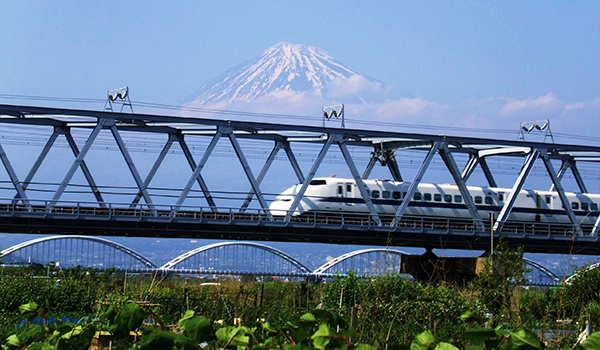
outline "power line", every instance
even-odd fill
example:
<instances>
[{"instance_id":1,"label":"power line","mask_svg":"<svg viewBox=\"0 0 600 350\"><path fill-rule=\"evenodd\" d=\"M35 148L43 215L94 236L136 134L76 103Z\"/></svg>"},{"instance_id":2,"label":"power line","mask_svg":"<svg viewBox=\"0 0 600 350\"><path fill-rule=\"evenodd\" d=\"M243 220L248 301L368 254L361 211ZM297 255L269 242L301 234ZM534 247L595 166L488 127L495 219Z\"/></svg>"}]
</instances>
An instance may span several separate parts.
<instances>
[{"instance_id":1,"label":"power line","mask_svg":"<svg viewBox=\"0 0 600 350\"><path fill-rule=\"evenodd\" d=\"M289 114L240 111L212 108L172 105L139 101L132 101L135 105L153 109L195 112L199 113L247 117L257 117L280 120L283 118L295 120L311 120L316 122L321 121L321 118L308 115ZM347 119L347 121L360 125L393 127L424 130L446 130L477 133L511 134L515 134L515 130L509 129L487 128L475 128L451 126L439 126L369 120L365 121L358 119ZM35 100L57 102L82 103L104 103L105 99L55 97L27 95L0 94L0 98L22 100ZM554 134L565 138L600 142L600 137L587 136L560 132Z\"/></svg>"}]
</instances>

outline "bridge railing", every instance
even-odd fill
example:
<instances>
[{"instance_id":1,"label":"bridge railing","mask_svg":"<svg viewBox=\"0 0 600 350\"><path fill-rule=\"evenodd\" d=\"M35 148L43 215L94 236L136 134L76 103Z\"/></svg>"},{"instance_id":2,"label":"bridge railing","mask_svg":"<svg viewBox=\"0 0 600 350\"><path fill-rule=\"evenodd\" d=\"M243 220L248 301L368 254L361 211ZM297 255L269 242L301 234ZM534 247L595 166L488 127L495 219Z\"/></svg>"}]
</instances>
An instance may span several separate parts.
<instances>
[{"instance_id":1,"label":"bridge railing","mask_svg":"<svg viewBox=\"0 0 600 350\"><path fill-rule=\"evenodd\" d=\"M206 221L234 222L243 222L257 224L270 221L270 213L266 210L259 208L246 208L242 210L238 207L218 207L164 204L154 204L150 205L141 203L133 205L129 203L101 203L86 201L76 201L29 200L27 206L10 198L0 198L0 215L12 215L22 214L46 217L66 215L75 218L86 216L94 216L107 219L118 217L136 220L144 218L172 219L197 221L199 223ZM289 223L284 222L284 217L274 216L272 224L290 225L307 225L315 227L324 225L333 228L342 228L356 226L369 230L376 227L389 229L393 215L379 215L384 226L378 226L371 213L352 213L337 211L312 211L301 215L292 216ZM405 215L394 230L415 230L419 232L427 231L472 233L477 232L472 220L467 218L428 217ZM574 225L566 224L531 222L514 222L508 221L502 232L527 235L555 235L572 236L576 231ZM485 232L490 232L492 223L484 221ZM592 227L581 226L584 232L591 232Z\"/></svg>"}]
</instances>

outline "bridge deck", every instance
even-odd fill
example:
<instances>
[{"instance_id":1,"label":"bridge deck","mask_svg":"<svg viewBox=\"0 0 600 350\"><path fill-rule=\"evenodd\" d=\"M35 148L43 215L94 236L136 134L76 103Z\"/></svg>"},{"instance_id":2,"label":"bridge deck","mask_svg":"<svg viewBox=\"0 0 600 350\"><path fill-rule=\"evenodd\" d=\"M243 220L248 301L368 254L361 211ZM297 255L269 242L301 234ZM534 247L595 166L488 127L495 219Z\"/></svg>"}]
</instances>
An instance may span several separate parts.
<instances>
[{"instance_id":1,"label":"bridge deck","mask_svg":"<svg viewBox=\"0 0 600 350\"><path fill-rule=\"evenodd\" d=\"M54 206L50 211L43 205L27 207L13 204L0 204L0 230L4 232L55 234L117 235L121 236L190 238L269 241L314 242L348 244L406 246L446 249L464 249L487 250L490 245L490 225L486 223L484 231L477 231L471 221L462 219L405 216L395 228L390 227L391 218L382 218L383 226L377 226L370 215L317 212L293 218L289 223L280 218L270 221L266 214L253 210L242 212L238 209L222 208L213 212L209 207L174 211L166 209L154 211L141 207L131 208L109 205L105 208L89 206ZM523 246L527 252L599 255L600 251L598 237L573 235L573 226L538 223L509 222L501 234L495 234L495 241L500 236L507 237L512 246ZM584 227L584 231L590 232L592 227Z\"/></svg>"}]
</instances>

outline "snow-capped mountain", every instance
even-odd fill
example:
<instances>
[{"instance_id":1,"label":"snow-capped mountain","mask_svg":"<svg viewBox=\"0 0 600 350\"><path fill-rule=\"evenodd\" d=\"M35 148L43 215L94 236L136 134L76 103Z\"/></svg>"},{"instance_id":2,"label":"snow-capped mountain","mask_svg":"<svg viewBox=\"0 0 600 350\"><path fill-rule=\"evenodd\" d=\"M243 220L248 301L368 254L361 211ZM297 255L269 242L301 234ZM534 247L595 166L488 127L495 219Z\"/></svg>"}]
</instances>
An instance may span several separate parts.
<instances>
[{"instance_id":1,"label":"snow-capped mountain","mask_svg":"<svg viewBox=\"0 0 600 350\"><path fill-rule=\"evenodd\" d=\"M375 87L381 90L389 89L387 85L362 74L356 70L345 65L335 59L323 50L315 47L300 45L294 45L282 42L267 49L257 58L250 60L230 69L219 76L182 101L186 105L212 105L239 102L250 102L259 98L284 92L295 93L305 93L315 97L335 98L348 93L354 94L366 86Z\"/></svg>"}]
</instances>

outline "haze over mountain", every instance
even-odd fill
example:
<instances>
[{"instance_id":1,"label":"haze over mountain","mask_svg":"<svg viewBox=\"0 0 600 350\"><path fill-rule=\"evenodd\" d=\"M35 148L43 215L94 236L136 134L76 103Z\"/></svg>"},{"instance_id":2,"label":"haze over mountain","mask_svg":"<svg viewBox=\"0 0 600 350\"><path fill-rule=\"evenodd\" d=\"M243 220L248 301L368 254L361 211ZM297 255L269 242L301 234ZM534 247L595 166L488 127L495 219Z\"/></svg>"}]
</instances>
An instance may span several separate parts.
<instances>
[{"instance_id":1,"label":"haze over mountain","mask_svg":"<svg viewBox=\"0 0 600 350\"><path fill-rule=\"evenodd\" d=\"M323 50L312 46L294 45L282 42L265 50L259 57L245 62L228 70L212 81L204 85L193 94L182 100L181 104L195 106L204 106L213 105L223 106L241 102L246 103L259 100L272 99L289 99L290 97L303 95L307 98L315 98L334 103L342 99L346 102L374 102L380 100L392 90L391 86L367 76L335 59Z\"/></svg>"},{"instance_id":2,"label":"haze over mountain","mask_svg":"<svg viewBox=\"0 0 600 350\"><path fill-rule=\"evenodd\" d=\"M312 124L319 125L324 106L344 104L346 120L351 119L350 127L374 127L373 121L402 123L399 129L435 132L476 136L499 129L496 137L505 138L508 130L516 130L509 138L516 137L521 122L529 120L552 119L552 130L560 130L565 134L589 134L597 145L596 133L591 132L600 128L600 96L589 101L568 102L551 92L535 97L519 99L508 96L492 96L481 99L468 99L456 104L441 103L399 92L398 88L366 75L334 58L321 48L282 42L263 51L261 55L232 68L202 86L194 93L178 102L182 106L243 111L235 118L259 121L257 115L242 116L244 111L278 115L310 116ZM502 128L490 128L491 124L497 126L500 120ZM294 122L284 118L276 122ZM573 142L564 138L556 142ZM588 124L589 128L583 129L579 126ZM260 121L274 121L271 117ZM411 88L402 86L400 90ZM184 114L194 113L187 110Z\"/></svg>"}]
</instances>

